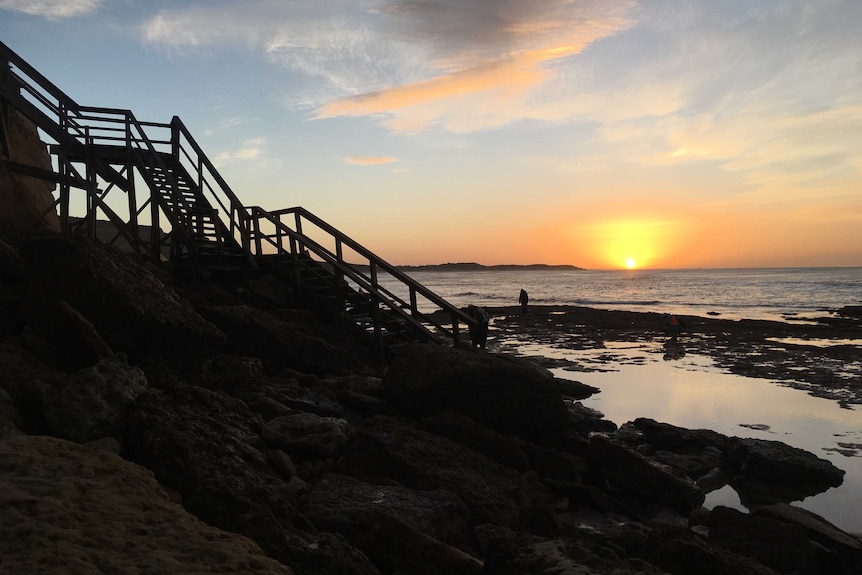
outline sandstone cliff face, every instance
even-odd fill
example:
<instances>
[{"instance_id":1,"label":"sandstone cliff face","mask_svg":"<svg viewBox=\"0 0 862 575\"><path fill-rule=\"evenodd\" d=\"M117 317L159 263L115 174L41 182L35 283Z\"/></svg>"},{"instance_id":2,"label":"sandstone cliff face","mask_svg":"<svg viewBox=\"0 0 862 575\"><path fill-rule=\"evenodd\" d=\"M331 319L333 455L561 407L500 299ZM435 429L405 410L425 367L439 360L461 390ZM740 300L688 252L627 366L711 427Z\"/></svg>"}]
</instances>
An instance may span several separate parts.
<instances>
[{"instance_id":1,"label":"sandstone cliff face","mask_svg":"<svg viewBox=\"0 0 862 575\"><path fill-rule=\"evenodd\" d=\"M8 169L0 168L0 232L8 237L13 237L46 230L60 231L59 218L55 209L50 208L54 201L52 193L56 184L48 181L12 173ZM45 144L40 140L35 125L15 110L10 110L6 122L7 137L9 141L10 159L15 162L51 171L51 160Z\"/></svg>"}]
</instances>

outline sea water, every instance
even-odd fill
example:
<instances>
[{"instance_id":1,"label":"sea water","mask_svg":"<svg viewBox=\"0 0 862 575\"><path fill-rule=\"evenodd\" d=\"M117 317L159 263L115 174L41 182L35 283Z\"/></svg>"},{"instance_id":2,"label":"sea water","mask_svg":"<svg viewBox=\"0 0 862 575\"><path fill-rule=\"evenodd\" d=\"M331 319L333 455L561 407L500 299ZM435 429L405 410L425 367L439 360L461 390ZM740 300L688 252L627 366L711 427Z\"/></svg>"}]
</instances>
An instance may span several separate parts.
<instances>
[{"instance_id":1,"label":"sea water","mask_svg":"<svg viewBox=\"0 0 862 575\"><path fill-rule=\"evenodd\" d=\"M709 358L692 354L666 362L660 342L607 342L619 361L598 371L574 372L562 369L552 370L557 377L574 379L599 388L601 392L582 402L604 413L606 418L620 425L641 416L689 428L708 428L730 436L777 440L812 452L847 472L842 486L794 504L819 514L846 531L862 533L862 519L857 503L862 497L862 450L845 450L842 445L862 444L862 409L858 406L841 407L836 401L815 397L777 382L740 376L716 368ZM528 291L531 305L578 305L611 310L649 311L687 315L714 315L728 319L766 319L807 322L849 305L862 305L862 268L795 268L789 269L580 271L582 270L441 272L435 271L412 271L409 275L459 308L471 304L488 307L517 306L520 288ZM582 362L605 350L569 350L546 346L514 336L502 343L522 354ZM743 508L730 487L708 494L706 506L723 505Z\"/></svg>"},{"instance_id":2,"label":"sea water","mask_svg":"<svg viewBox=\"0 0 862 575\"><path fill-rule=\"evenodd\" d=\"M626 270L604 271L578 270L546 271L487 271L463 272L411 271L409 275L454 305L461 307L471 304L492 307L518 305L519 289L526 289L532 303L538 305L578 305L603 309L664 312L686 315L715 315L729 319L769 319L790 320L845 306L862 304L862 268L777 268L773 269L656 270Z\"/></svg>"}]
</instances>

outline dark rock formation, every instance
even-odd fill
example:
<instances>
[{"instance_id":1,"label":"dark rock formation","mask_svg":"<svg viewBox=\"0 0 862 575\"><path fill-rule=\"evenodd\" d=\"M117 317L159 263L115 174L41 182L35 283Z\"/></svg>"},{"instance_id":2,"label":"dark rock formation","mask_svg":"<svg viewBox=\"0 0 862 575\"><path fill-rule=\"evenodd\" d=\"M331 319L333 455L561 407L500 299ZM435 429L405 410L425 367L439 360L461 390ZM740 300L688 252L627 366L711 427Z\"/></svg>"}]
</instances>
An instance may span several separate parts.
<instances>
[{"instance_id":1,"label":"dark rock formation","mask_svg":"<svg viewBox=\"0 0 862 575\"><path fill-rule=\"evenodd\" d=\"M733 484L743 503L768 503L793 501L839 486L843 481L844 471L837 468L830 462L805 451L777 441L733 438L728 455L731 465L739 473L734 477Z\"/></svg>"},{"instance_id":2,"label":"dark rock formation","mask_svg":"<svg viewBox=\"0 0 862 575\"><path fill-rule=\"evenodd\" d=\"M567 415L558 387L550 374L527 361L464 350L431 345L416 344L404 348L398 354L384 379L387 399L409 416L421 417L449 411L466 415L489 426L502 433L511 433L543 445L553 445L566 427Z\"/></svg>"},{"instance_id":3,"label":"dark rock formation","mask_svg":"<svg viewBox=\"0 0 862 575\"><path fill-rule=\"evenodd\" d=\"M680 472L659 462L643 456L621 443L601 434L596 434L591 437L590 446L590 455L595 465L605 478L614 486L625 491L670 507L686 515L701 505L706 497L692 480Z\"/></svg>"},{"instance_id":4,"label":"dark rock formation","mask_svg":"<svg viewBox=\"0 0 862 575\"><path fill-rule=\"evenodd\" d=\"M134 358L150 355L180 356L212 352L224 343L224 336L218 329L195 312L191 305L142 265L108 247L83 238L65 239L54 237L43 237L26 242L21 250L29 270L28 300L30 306L44 305L53 301L63 300L87 319L114 351L121 351Z\"/></svg>"}]
</instances>

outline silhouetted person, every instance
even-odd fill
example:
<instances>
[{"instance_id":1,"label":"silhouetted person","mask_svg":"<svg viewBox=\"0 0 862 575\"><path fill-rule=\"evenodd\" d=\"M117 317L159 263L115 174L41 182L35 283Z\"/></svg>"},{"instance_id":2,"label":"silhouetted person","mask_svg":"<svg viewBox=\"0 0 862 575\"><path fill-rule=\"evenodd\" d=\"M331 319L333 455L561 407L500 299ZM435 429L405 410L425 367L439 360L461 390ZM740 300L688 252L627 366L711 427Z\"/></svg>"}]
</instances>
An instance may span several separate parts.
<instances>
[{"instance_id":1,"label":"silhouetted person","mask_svg":"<svg viewBox=\"0 0 862 575\"><path fill-rule=\"evenodd\" d=\"M467 308L467 314L475 321L469 327L472 345L485 350L487 340L489 319L488 315L483 309L470 304Z\"/></svg>"},{"instance_id":2,"label":"silhouetted person","mask_svg":"<svg viewBox=\"0 0 862 575\"><path fill-rule=\"evenodd\" d=\"M528 304L529 300L529 296L526 290L522 289L521 288L519 296L519 302L521 306L522 310L522 315L527 313Z\"/></svg>"},{"instance_id":3,"label":"silhouetted person","mask_svg":"<svg viewBox=\"0 0 862 575\"><path fill-rule=\"evenodd\" d=\"M680 319L675 315L665 314L665 324L663 329L664 333L670 335L672 339L675 339L681 334L683 325Z\"/></svg>"}]
</instances>

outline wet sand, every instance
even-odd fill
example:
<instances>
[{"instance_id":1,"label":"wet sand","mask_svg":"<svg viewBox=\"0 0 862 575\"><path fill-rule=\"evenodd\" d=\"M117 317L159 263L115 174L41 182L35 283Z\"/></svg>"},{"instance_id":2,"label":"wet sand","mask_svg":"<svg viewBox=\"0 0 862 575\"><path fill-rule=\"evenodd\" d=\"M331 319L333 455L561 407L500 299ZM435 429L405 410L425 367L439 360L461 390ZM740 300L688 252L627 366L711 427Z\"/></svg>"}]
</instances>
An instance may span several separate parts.
<instances>
[{"instance_id":1,"label":"wet sand","mask_svg":"<svg viewBox=\"0 0 862 575\"><path fill-rule=\"evenodd\" d=\"M742 376L768 379L836 401L843 407L862 404L862 318L829 316L801 318L794 322L758 320L731 320L711 317L681 316L684 328L681 336L674 338L663 332L664 318L661 314L624 311L612 311L576 306L532 306L522 317L520 306L485 308L492 318L488 342L491 351L519 353L512 341L527 342L551 348L574 350L602 350L611 342L650 342L660 344L667 355L694 354L710 357L718 368ZM585 368L568 360L534 357L541 365L581 371L602 369L601 365ZM607 354L600 355L602 363L611 364L618 359L610 349Z\"/></svg>"}]
</instances>

